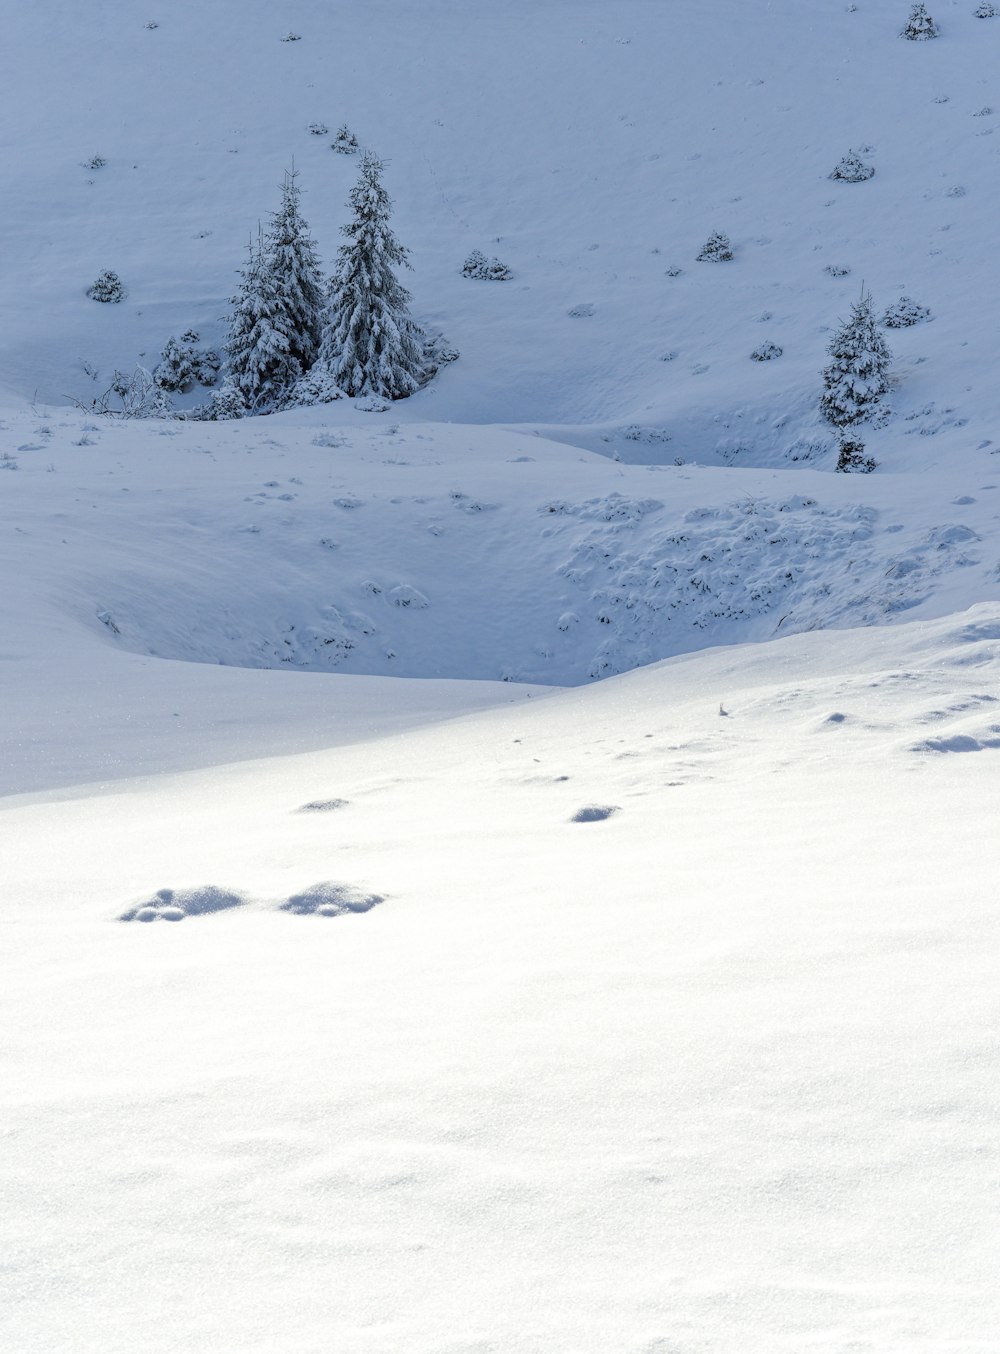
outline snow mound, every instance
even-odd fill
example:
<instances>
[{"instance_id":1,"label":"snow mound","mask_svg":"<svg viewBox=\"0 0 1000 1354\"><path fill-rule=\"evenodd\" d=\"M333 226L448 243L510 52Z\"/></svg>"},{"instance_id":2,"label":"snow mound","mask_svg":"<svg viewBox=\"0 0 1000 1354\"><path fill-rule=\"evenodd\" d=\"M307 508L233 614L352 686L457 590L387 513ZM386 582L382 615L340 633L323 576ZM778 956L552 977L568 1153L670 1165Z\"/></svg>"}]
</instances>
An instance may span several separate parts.
<instances>
[{"instance_id":1,"label":"snow mound","mask_svg":"<svg viewBox=\"0 0 1000 1354\"><path fill-rule=\"evenodd\" d=\"M179 921L189 917L224 911L245 905L248 900L241 894L212 885L176 890L169 888L160 889L150 898L125 910L118 919L125 922L135 921L150 922L158 920Z\"/></svg>"},{"instance_id":2,"label":"snow mound","mask_svg":"<svg viewBox=\"0 0 1000 1354\"><path fill-rule=\"evenodd\" d=\"M593 804L582 807L572 816L571 821L575 823L590 823L606 820L620 811L618 806Z\"/></svg>"},{"instance_id":3,"label":"snow mound","mask_svg":"<svg viewBox=\"0 0 1000 1354\"><path fill-rule=\"evenodd\" d=\"M385 900L383 896L369 893L348 884L332 882L320 882L299 893L291 896L280 905L282 910L298 915L313 915L330 917L348 914L359 914L367 912Z\"/></svg>"}]
</instances>

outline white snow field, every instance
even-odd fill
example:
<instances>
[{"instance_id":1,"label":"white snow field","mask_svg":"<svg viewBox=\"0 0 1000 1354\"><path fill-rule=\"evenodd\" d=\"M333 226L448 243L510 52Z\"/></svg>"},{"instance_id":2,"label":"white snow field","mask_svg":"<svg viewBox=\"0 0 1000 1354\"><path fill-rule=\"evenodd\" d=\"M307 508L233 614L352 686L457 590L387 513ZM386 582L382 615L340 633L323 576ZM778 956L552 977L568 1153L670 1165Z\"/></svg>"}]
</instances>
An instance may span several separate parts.
<instances>
[{"instance_id":1,"label":"white snow field","mask_svg":"<svg viewBox=\"0 0 1000 1354\"><path fill-rule=\"evenodd\" d=\"M4 13L0 124L7 184L0 247L0 1349L36 1354L1000 1354L1000 1001L1000 385L996 246L1000 20L975 18L976 0L932 0L939 39L901 42L909 0L561 0L175 1L158 12L118 0L37 0ZM166 339L192 327L218 349L242 251L294 158L318 249L331 265L357 161L329 147L342 122L384 158L397 235L412 252L413 314L462 354L414 397L373 414L352 400L245 421L107 420L87 409L119 368L154 364ZM905 294L931 318L885 334L894 353L891 396L862 434L876 473L836 475L837 442L817 411L827 344L865 282L880 314ZM505 283L460 276L473 248L510 265ZM100 306L84 292L104 268L121 273L127 299ZM859 184L827 177L850 150L877 171ZM730 235L732 262L695 261L714 230Z\"/></svg>"}]
</instances>

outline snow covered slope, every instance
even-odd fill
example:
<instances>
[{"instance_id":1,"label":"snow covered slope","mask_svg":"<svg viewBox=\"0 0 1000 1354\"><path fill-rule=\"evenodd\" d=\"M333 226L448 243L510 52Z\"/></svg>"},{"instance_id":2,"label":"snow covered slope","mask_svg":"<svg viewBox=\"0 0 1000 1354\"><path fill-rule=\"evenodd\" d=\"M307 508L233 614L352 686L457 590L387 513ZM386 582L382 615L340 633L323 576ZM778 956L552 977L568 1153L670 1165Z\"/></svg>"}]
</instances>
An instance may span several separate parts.
<instances>
[{"instance_id":1,"label":"snow covered slope","mask_svg":"<svg viewBox=\"0 0 1000 1354\"><path fill-rule=\"evenodd\" d=\"M993 1351L1000 1310L995 1280L997 1063L996 1008L1000 607L952 620L722 649L446 725L286 759L150 779L0 810L4 846L2 1043L2 1344L23 1352L143 1350L499 1354L701 1351ZM145 925L116 917L169 890L207 902L205 884L230 892L231 909ZM327 880L346 888L362 915L300 915Z\"/></svg>"},{"instance_id":2,"label":"snow covered slope","mask_svg":"<svg viewBox=\"0 0 1000 1354\"><path fill-rule=\"evenodd\" d=\"M934 0L940 39L900 42L908 0L716 0L366 0L219 0L139 11L125 0L38 0L4 15L0 123L8 192L0 232L0 876L0 1347L32 1354L943 1354L1000 1354L996 1261L1000 563L994 162L1000 21L974 18L974 0ZM108 422L85 411L112 376L191 326L216 345L242 250L294 157L321 252L331 260L356 164L329 146L342 121L385 158L400 239L413 250L414 312L462 351L418 396L375 415L349 402L236 423ZM826 341L864 281L881 309L907 293L933 318L889 335L896 357L886 418L863 432L878 473L835 476L833 438L816 413ZM503 284L460 277L473 247L511 265ZM122 274L128 299L102 307L83 293L103 268ZM877 169L863 184L827 177L852 148ZM713 230L733 240L731 263L694 261Z\"/></svg>"},{"instance_id":3,"label":"snow covered slope","mask_svg":"<svg viewBox=\"0 0 1000 1354\"><path fill-rule=\"evenodd\" d=\"M120 0L85 6L42 0L6 15L5 46L18 57L0 89L0 122L10 183L0 264L0 382L17 394L50 402L95 393L81 361L109 379L112 367L154 362L166 338L192 325L215 342L249 235L276 205L282 172L295 157L322 256L333 259L356 162L329 149L334 130L344 120L386 159L399 236L413 250L415 311L459 347L463 359L393 416L414 420L610 426L620 455L650 459L649 447L614 432L635 425L672 437L668 459L787 463L789 457L830 459L814 414L827 336L865 281L880 308L906 293L931 309L933 322L894 334L900 430L956 430L944 440L873 434L872 449L887 465L949 464L995 433L998 285L993 257L1000 22L973 18L971 0L939 0L940 39L928 43L899 40L906 0L872 0L860 6L775 0L767 4L575 0L342 4L219 0L211 6L176 5L151 18ZM473 247L501 256L517 273L510 283L468 282L458 271ZM83 294L98 271L118 270L130 291L125 304L101 307ZM860 146L877 171L869 182L845 185L827 177L845 151ZM731 265L694 262L714 229L727 231L737 254ZM777 362L753 363L748 354L767 339L784 348Z\"/></svg>"},{"instance_id":4,"label":"snow covered slope","mask_svg":"<svg viewBox=\"0 0 1000 1354\"><path fill-rule=\"evenodd\" d=\"M493 429L442 425L339 426L326 410L225 424L95 422L64 414L43 423L33 415L6 419L16 470L0 477L0 551L8 584L6 604L22 643L29 630L51 631L54 613L80 637L136 653L203 663L406 676L574 684L709 645L816 629L946 614L978 600L1000 600L1000 477L960 461L953 473L886 476L618 464L570 446ZM41 634L23 646L21 660L58 667ZM12 667L7 680L25 685Z\"/></svg>"}]
</instances>

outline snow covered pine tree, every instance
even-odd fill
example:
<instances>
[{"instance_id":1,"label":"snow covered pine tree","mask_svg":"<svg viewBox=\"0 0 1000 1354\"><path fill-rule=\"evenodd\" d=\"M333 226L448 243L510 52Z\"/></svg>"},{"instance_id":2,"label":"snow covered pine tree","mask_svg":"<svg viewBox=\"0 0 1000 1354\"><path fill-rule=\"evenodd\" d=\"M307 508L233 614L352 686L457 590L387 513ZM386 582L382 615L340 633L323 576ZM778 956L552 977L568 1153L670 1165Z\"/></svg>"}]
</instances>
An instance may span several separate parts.
<instances>
[{"instance_id":1,"label":"snow covered pine tree","mask_svg":"<svg viewBox=\"0 0 1000 1354\"><path fill-rule=\"evenodd\" d=\"M853 305L851 317L842 326L831 341L828 350L832 360L823 373L825 390L820 403L821 412L828 422L839 428L849 427L863 421L870 416L888 389L887 369L891 361L891 353L880 331L874 314L871 294L862 292L860 299Z\"/></svg>"},{"instance_id":2,"label":"snow covered pine tree","mask_svg":"<svg viewBox=\"0 0 1000 1354\"><path fill-rule=\"evenodd\" d=\"M940 31L928 12L925 4L921 2L913 5L908 19L899 36L911 40L926 40L937 37Z\"/></svg>"},{"instance_id":3,"label":"snow covered pine tree","mask_svg":"<svg viewBox=\"0 0 1000 1354\"><path fill-rule=\"evenodd\" d=\"M248 412L258 412L274 405L302 372L299 363L292 353L292 345L286 319L267 257L264 243L259 233L256 248L251 240L247 266L240 271L242 282L236 295L231 298L232 309L227 343L229 381L238 388Z\"/></svg>"},{"instance_id":4,"label":"snow covered pine tree","mask_svg":"<svg viewBox=\"0 0 1000 1354\"><path fill-rule=\"evenodd\" d=\"M696 261L730 261L734 257L730 241L727 235L723 232L715 231L710 236L696 257Z\"/></svg>"},{"instance_id":5,"label":"snow covered pine tree","mask_svg":"<svg viewBox=\"0 0 1000 1354\"><path fill-rule=\"evenodd\" d=\"M835 468L838 473L870 473L874 471L877 464L873 458L865 455L864 445L858 437L842 433L839 448L838 460Z\"/></svg>"},{"instance_id":6,"label":"snow covered pine tree","mask_svg":"<svg viewBox=\"0 0 1000 1354\"><path fill-rule=\"evenodd\" d=\"M194 364L192 349L171 335L162 351L160 362L154 370L154 380L162 389L173 392L184 392L189 390L194 380Z\"/></svg>"},{"instance_id":7,"label":"snow covered pine tree","mask_svg":"<svg viewBox=\"0 0 1000 1354\"><path fill-rule=\"evenodd\" d=\"M873 166L865 162L857 152L852 150L843 157L829 176L831 179L854 183L866 181L874 176L875 170Z\"/></svg>"},{"instance_id":8,"label":"snow covered pine tree","mask_svg":"<svg viewBox=\"0 0 1000 1354\"><path fill-rule=\"evenodd\" d=\"M289 354L304 373L312 366L318 353L325 300L324 288L315 246L301 212L301 191L296 182L299 173L293 168L285 174L280 209L273 215L272 226L265 242L266 264L276 292L275 325L289 337Z\"/></svg>"},{"instance_id":9,"label":"snow covered pine tree","mask_svg":"<svg viewBox=\"0 0 1000 1354\"><path fill-rule=\"evenodd\" d=\"M389 226L391 202L381 182L383 163L369 150L362 158L358 180L349 197L355 218L341 229L347 241L338 251L338 265L330 283L327 317L320 346L319 364L329 372L335 384L349 396L372 395L394 399L411 396L429 376L423 353L423 335L408 313L409 294L393 273L393 265L409 266L408 251L398 243Z\"/></svg>"}]
</instances>

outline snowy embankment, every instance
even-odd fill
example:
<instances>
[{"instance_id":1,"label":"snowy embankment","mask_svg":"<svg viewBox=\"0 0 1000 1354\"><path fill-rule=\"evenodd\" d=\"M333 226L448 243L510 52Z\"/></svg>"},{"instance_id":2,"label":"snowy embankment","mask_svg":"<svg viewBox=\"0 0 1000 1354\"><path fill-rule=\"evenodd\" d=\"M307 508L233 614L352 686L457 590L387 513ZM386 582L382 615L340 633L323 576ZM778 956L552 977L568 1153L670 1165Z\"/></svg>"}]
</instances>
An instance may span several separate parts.
<instances>
[{"instance_id":1,"label":"snowy embankment","mask_svg":"<svg viewBox=\"0 0 1000 1354\"><path fill-rule=\"evenodd\" d=\"M1000 596L1000 474L972 464L947 476L859 476L616 464L579 449L497 430L438 426L353 428L291 416L227 425L90 423L60 415L52 419L8 418L17 470L3 479L8 608L18 607L26 626L50 626L53 609L80 632L128 652L203 663L393 676L480 679L570 685L713 644L944 613Z\"/></svg>"}]
</instances>

